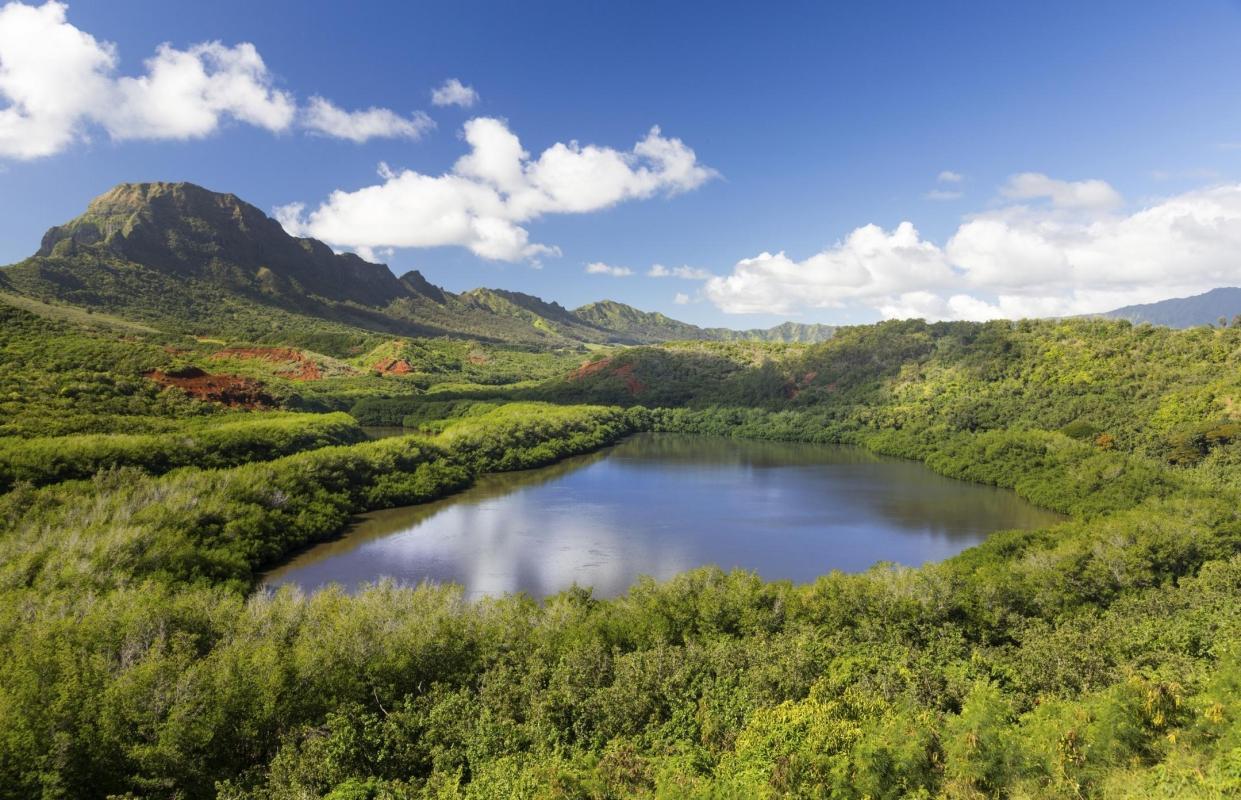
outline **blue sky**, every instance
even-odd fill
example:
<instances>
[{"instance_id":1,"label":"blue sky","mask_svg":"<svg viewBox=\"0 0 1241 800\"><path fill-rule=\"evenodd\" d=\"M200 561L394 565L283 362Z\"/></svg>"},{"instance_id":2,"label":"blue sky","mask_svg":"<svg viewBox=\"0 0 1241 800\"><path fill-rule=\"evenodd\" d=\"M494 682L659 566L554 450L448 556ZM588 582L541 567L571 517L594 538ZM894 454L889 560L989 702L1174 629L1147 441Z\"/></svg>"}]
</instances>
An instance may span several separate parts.
<instances>
[{"instance_id":1,"label":"blue sky","mask_svg":"<svg viewBox=\"0 0 1241 800\"><path fill-rule=\"evenodd\" d=\"M679 140L714 177L664 181L579 214L553 209L505 219L558 253L487 259L463 245L375 248L397 273L414 268L453 291L483 285L527 291L571 306L607 297L701 324L750 327L783 321L867 321L886 316L973 318L1079 312L1241 281L1241 4L1236 2L842 3L738 4L465 2L445 4L189 3L108 1L70 3L64 23L115 47L111 79L142 75L161 42L185 52L201 42L252 43L265 64L267 86L302 107L317 95L348 111L380 106L404 117L424 111L436 125L420 138L376 137L362 143L306 131L297 122L277 131L222 113L217 127L204 136L117 136L120 122L83 117L66 144L48 155L0 157L0 263L33 253L45 228L78 214L90 198L122 180L188 180L235 193L266 210L302 202L305 232L335 231L349 248L358 213L329 207L334 226L312 221L332 193L385 184L377 165L436 178L471 150L461 131L471 118L499 119L532 158L571 140L627 153L658 124L662 141ZM473 107L432 105L431 91L454 77L479 93ZM647 276L656 264L691 267L698 279ZM388 228L373 235L401 238L409 226L395 207ZM0 109L16 101L5 92L3 33L0 28ZM628 277L585 272L591 262L630 269ZM394 187L377 202L407 201Z\"/></svg>"}]
</instances>

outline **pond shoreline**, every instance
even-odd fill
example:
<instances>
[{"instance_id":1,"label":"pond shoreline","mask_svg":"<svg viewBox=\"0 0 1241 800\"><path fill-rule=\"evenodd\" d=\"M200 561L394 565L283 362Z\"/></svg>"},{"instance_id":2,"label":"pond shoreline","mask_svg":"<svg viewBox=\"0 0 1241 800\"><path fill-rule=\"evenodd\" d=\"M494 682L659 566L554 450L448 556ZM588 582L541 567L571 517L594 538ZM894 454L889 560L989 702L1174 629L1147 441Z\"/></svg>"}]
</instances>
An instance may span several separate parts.
<instances>
[{"instance_id":1,"label":"pond shoreline","mask_svg":"<svg viewBox=\"0 0 1241 800\"><path fill-rule=\"evenodd\" d=\"M1036 508L1009 490L943 477L920 463L853 446L764 441L695 434L636 433L589 454L573 456L543 468L480 475L469 488L430 502L357 515L342 535L304 550L261 576L264 588L290 581L310 591L324 584L325 562L335 559L348 587L390 575L410 584L424 579L466 583L468 595L523 591L542 597L576 583L594 586L603 596L617 594L644 573L666 578L683 570L714 563L726 568L756 569L765 579L809 580L834 569L859 572L882 560L915 565L955 555L997 529L1046 527L1064 520L1063 516ZM729 511L708 524L683 506L723 508ZM891 550L868 549L867 538L882 534ZM698 542L695 555L676 549L688 539ZM705 525L711 529L715 544L693 532ZM402 537L405 545L397 548L390 540ZM789 564L778 565L782 548ZM831 493L831 503L815 493ZM814 564L812 573L799 561ZM755 550L756 541L771 540Z\"/></svg>"}]
</instances>

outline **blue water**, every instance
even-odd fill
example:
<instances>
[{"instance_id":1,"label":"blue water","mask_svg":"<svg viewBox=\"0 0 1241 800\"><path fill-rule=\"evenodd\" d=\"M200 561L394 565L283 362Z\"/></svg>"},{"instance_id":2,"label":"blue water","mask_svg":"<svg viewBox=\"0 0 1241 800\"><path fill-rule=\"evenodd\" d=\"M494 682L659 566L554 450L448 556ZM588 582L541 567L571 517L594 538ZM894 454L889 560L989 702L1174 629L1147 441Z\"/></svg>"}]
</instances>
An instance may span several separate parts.
<instances>
[{"instance_id":1,"label":"blue water","mask_svg":"<svg viewBox=\"0 0 1241 800\"><path fill-rule=\"evenodd\" d=\"M409 584L425 580L460 583L471 598L521 591L544 597L576 584L593 587L597 597L623 593L640 574L664 578L706 564L749 569L768 579L807 581L832 570L863 571L881 560L913 565L946 558L979 542L995 530L1046 526L1064 518L1033 506L1009 491L947 479L911 461L881 458L855 448L793 443L754 442L664 434L643 434L601 452L537 470L484 477L475 487L442 501L363 515L342 538L313 547L267 575L268 586L293 582L309 592L335 581L350 590L388 576Z\"/></svg>"}]
</instances>

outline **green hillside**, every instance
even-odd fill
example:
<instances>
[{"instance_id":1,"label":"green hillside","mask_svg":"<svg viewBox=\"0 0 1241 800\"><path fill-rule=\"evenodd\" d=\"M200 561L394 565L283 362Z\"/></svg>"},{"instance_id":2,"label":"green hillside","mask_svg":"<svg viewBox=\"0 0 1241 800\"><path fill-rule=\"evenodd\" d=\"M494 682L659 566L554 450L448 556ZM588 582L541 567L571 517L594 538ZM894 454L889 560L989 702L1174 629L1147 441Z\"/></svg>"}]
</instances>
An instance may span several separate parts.
<instances>
[{"instance_id":1,"label":"green hillside","mask_svg":"<svg viewBox=\"0 0 1241 800\"><path fill-rule=\"evenodd\" d=\"M0 758L0 798L717 798L1226 798L1241 792L1241 327L1172 328L1096 319L974 323L891 322L834 329L824 342L714 341L683 323L609 302L571 311L522 293L481 290L458 294L286 237L234 198L168 184L106 194L85 217L51 232L40 255L0 272ZM264 570L343 531L360 512L442 499L488 473L533 468L607 446L634 432L670 432L847 444L920 461L943 475L1006 488L1067 518L1050 529L1000 532L950 560L913 569L882 563L861 574L830 573L802 586L704 566L662 583L642 579L614 600L577 587L543 600L519 595L469 603L456 587L376 585L356 594L258 590ZM367 441L361 423L405 426L406 435ZM328 272L356 268L362 285L337 291ZM787 327L778 336L813 338L824 331Z\"/></svg>"}]
</instances>

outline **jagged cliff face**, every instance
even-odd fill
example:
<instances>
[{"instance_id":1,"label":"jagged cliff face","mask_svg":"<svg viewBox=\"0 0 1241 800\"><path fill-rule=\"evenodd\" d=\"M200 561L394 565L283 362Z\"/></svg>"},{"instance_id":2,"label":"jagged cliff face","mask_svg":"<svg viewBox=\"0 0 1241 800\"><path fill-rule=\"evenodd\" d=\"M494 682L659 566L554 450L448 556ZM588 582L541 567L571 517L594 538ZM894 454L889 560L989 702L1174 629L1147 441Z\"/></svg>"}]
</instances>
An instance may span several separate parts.
<instances>
[{"instance_id":1,"label":"jagged cliff face","mask_svg":"<svg viewBox=\"0 0 1241 800\"><path fill-rule=\"evenodd\" d=\"M292 237L274 220L255 207L230 194L216 193L188 183L140 183L120 185L93 200L81 217L47 231L37 256L47 258L71 258L85 250L101 251L123 260L184 276L226 282L239 289L249 289L279 295L313 294L331 300L382 305L409 294L410 289L395 278L385 266L368 263L353 254L337 254L320 241Z\"/></svg>"}]
</instances>

